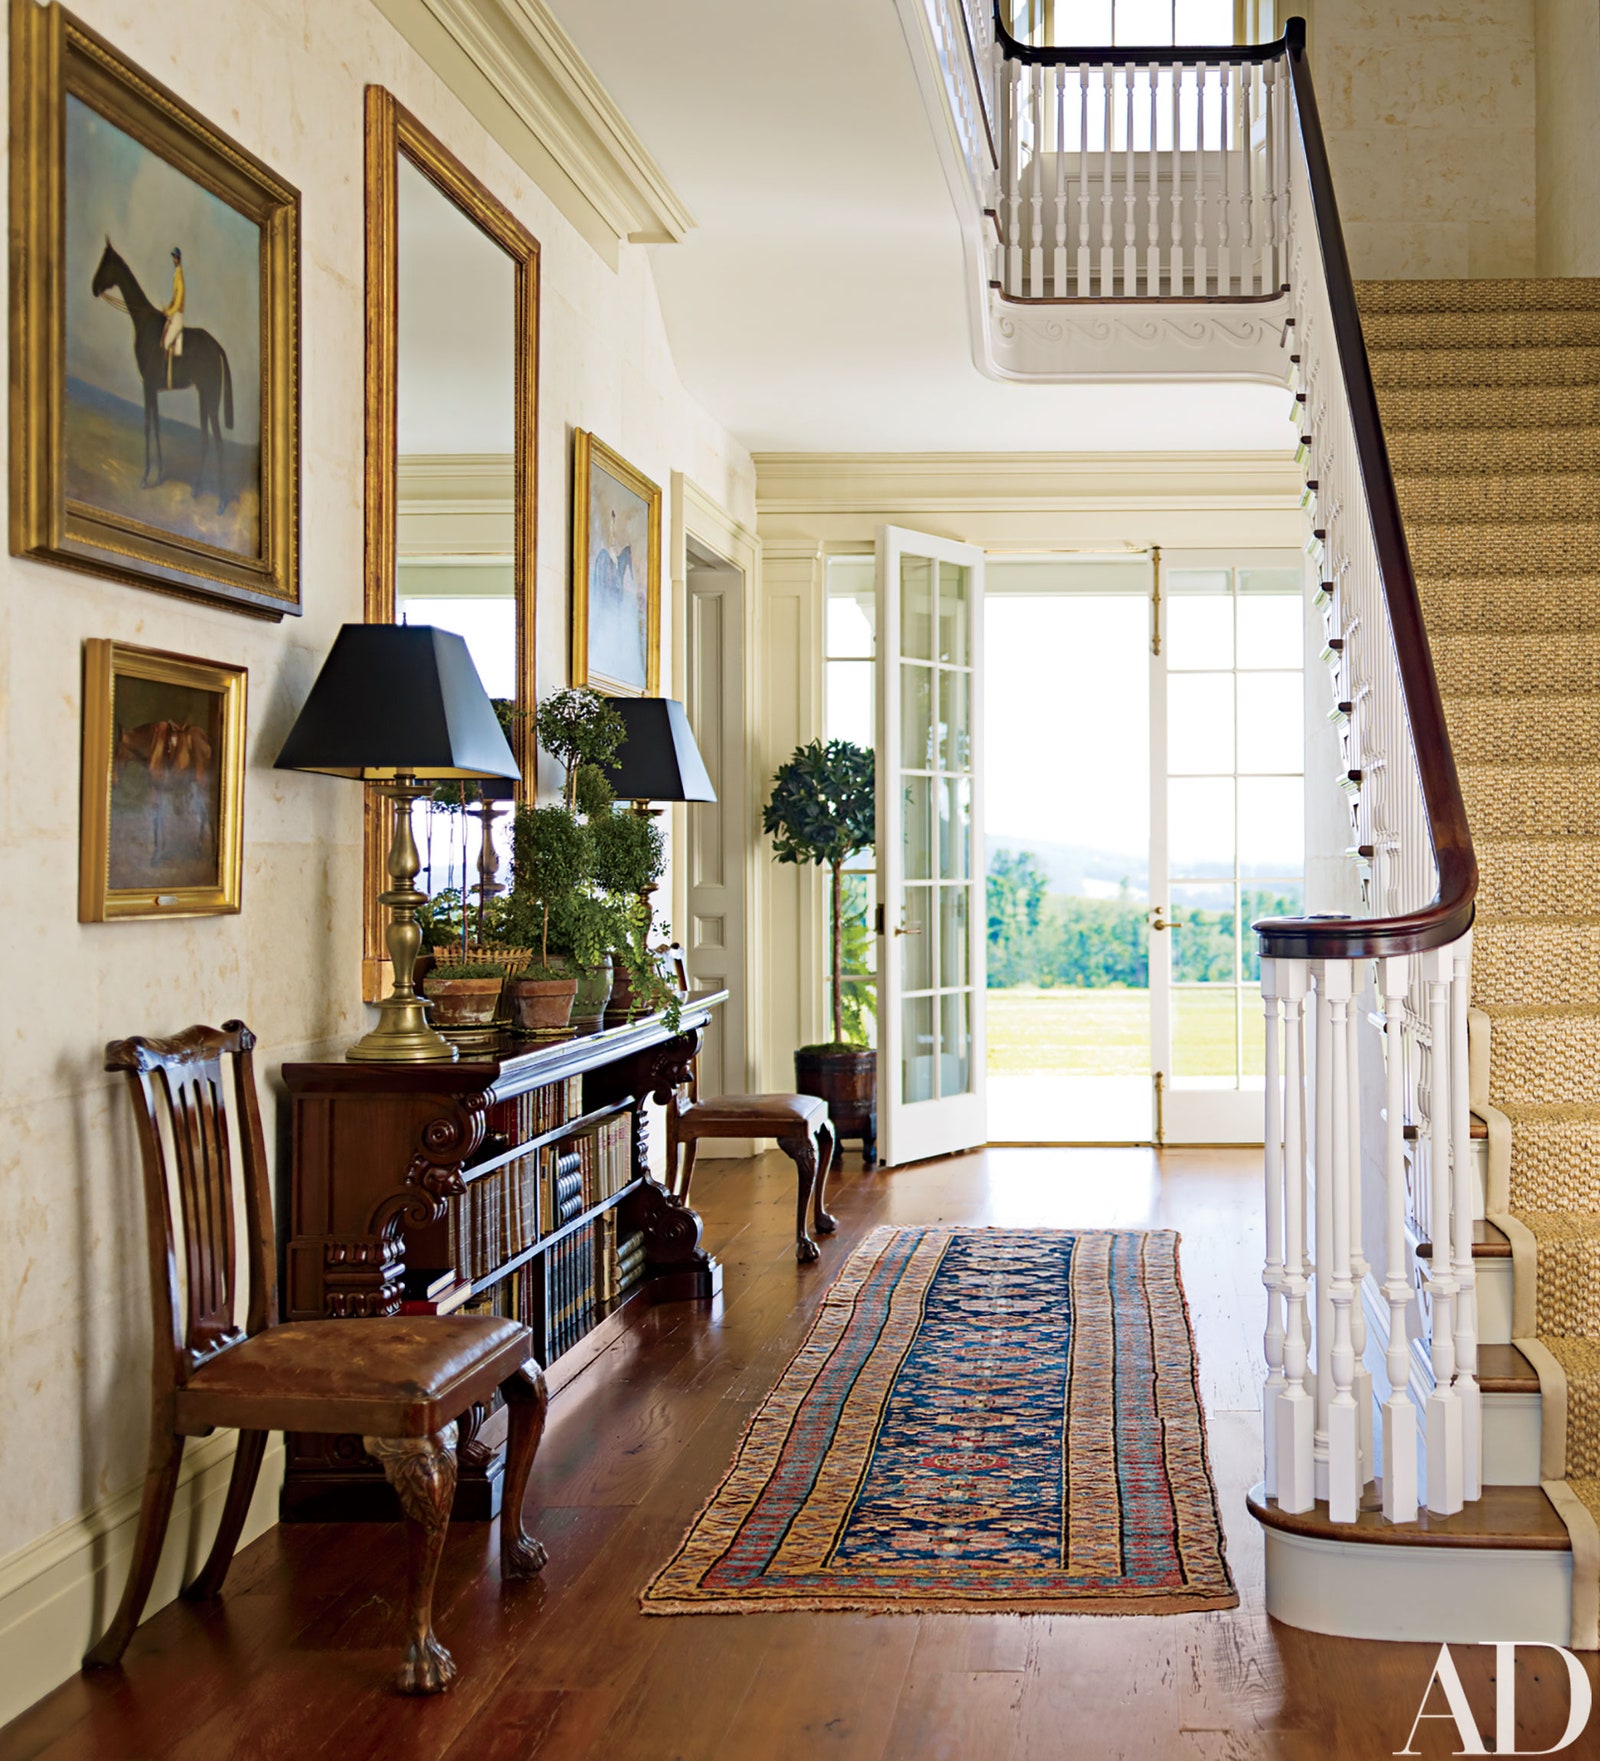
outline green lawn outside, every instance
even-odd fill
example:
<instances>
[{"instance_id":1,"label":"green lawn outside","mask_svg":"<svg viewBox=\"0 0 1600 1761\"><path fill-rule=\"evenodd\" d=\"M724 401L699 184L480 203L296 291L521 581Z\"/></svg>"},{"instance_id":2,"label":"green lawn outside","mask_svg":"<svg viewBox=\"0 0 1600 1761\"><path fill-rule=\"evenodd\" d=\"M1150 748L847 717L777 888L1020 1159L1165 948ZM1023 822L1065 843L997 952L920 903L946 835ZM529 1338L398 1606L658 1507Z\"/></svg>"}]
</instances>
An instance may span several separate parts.
<instances>
[{"instance_id":1,"label":"green lawn outside","mask_svg":"<svg viewBox=\"0 0 1600 1761\"><path fill-rule=\"evenodd\" d=\"M987 1067L991 1073L1011 1075L1115 1076L1149 1074L1150 1003L1147 990L1016 987L987 991ZM1235 1069L1234 994L1229 986L1210 990L1177 990L1174 994L1173 1045L1175 1077L1232 1077ZM1260 1009L1251 1010L1246 996L1246 1068L1260 1074Z\"/></svg>"}]
</instances>

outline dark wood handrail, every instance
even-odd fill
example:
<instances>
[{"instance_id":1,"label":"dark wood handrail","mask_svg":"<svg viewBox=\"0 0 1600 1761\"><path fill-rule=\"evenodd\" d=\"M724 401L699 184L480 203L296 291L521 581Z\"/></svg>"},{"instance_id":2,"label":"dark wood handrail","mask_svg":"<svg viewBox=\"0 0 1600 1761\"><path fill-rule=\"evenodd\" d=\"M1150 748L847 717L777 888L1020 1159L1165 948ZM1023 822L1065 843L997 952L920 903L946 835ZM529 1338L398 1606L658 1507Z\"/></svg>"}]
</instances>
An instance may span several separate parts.
<instances>
[{"instance_id":1,"label":"dark wood handrail","mask_svg":"<svg viewBox=\"0 0 1600 1761\"><path fill-rule=\"evenodd\" d=\"M1438 893L1429 905L1399 916L1366 918L1322 917L1264 919L1253 924L1262 957L1301 959L1353 959L1417 953L1450 944L1470 928L1474 915L1478 869L1406 539L1366 347L1306 51L1306 21L1292 17L1280 42L1256 46L1110 47L1045 48L1022 44L1008 32L996 0L994 29L1005 57L1031 65L1135 65L1254 64L1286 57L1339 359L1376 554L1439 881Z\"/></svg>"},{"instance_id":2,"label":"dark wood handrail","mask_svg":"<svg viewBox=\"0 0 1600 1761\"><path fill-rule=\"evenodd\" d=\"M1405 706L1414 745L1439 882L1435 900L1421 909L1395 917L1267 919L1254 924L1262 957L1354 959L1416 953L1450 944L1472 927L1478 883L1478 869L1406 539L1362 328L1306 51L1305 20L1289 19L1284 43L1340 363Z\"/></svg>"}]
</instances>

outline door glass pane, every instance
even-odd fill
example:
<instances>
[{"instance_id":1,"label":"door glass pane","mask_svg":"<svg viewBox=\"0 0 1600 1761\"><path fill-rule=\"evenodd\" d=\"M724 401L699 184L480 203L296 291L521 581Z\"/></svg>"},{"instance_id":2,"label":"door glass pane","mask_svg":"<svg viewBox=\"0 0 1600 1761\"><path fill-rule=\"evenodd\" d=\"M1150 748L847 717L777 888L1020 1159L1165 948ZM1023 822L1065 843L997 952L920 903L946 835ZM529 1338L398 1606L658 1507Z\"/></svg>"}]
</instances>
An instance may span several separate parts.
<instances>
[{"instance_id":1,"label":"door glass pane","mask_svg":"<svg viewBox=\"0 0 1600 1761\"><path fill-rule=\"evenodd\" d=\"M829 660L826 665L826 729L828 738L845 739L870 750L875 741L874 716L874 672L871 662L848 660Z\"/></svg>"},{"instance_id":2,"label":"door glass pane","mask_svg":"<svg viewBox=\"0 0 1600 1761\"><path fill-rule=\"evenodd\" d=\"M1242 778L1239 782L1239 863L1241 875L1297 875L1303 870L1304 844L1303 780L1297 776L1280 778Z\"/></svg>"},{"instance_id":3,"label":"door glass pane","mask_svg":"<svg viewBox=\"0 0 1600 1761\"><path fill-rule=\"evenodd\" d=\"M1231 882L1221 884L1173 885L1168 919L1174 924L1171 958L1174 983L1234 982L1237 950L1234 889Z\"/></svg>"},{"instance_id":4,"label":"door glass pane","mask_svg":"<svg viewBox=\"0 0 1600 1761\"><path fill-rule=\"evenodd\" d=\"M1233 779L1225 778L1174 778L1169 784L1169 872L1179 877L1232 876L1235 842Z\"/></svg>"},{"instance_id":5,"label":"door glass pane","mask_svg":"<svg viewBox=\"0 0 1600 1761\"><path fill-rule=\"evenodd\" d=\"M941 703L939 737L939 768L945 772L967 773L971 766L970 712L971 675L965 671L941 669L940 676Z\"/></svg>"},{"instance_id":6,"label":"door glass pane","mask_svg":"<svg viewBox=\"0 0 1600 1761\"><path fill-rule=\"evenodd\" d=\"M969 633L970 571L966 566L944 562L939 565L939 600L938 609L939 659L947 663L965 665L969 663Z\"/></svg>"},{"instance_id":7,"label":"door glass pane","mask_svg":"<svg viewBox=\"0 0 1600 1761\"><path fill-rule=\"evenodd\" d=\"M903 1025L901 1087L903 1101L909 1103L934 1099L934 1078L935 1043L934 1036L934 1012L937 999L930 997L904 998L902 1005L902 1021Z\"/></svg>"},{"instance_id":8,"label":"door glass pane","mask_svg":"<svg viewBox=\"0 0 1600 1761\"><path fill-rule=\"evenodd\" d=\"M964 990L941 997L940 1091L943 1096L967 1093L971 1085L970 1018L972 1002L972 993Z\"/></svg>"},{"instance_id":9,"label":"door glass pane","mask_svg":"<svg viewBox=\"0 0 1600 1761\"><path fill-rule=\"evenodd\" d=\"M1259 985L1260 975L1259 945L1251 926L1255 922L1268 917L1296 917L1304 914L1304 886L1300 880L1258 882L1241 888L1241 966L1243 981L1252 986Z\"/></svg>"},{"instance_id":10,"label":"door glass pane","mask_svg":"<svg viewBox=\"0 0 1600 1761\"><path fill-rule=\"evenodd\" d=\"M1233 602L1228 595L1181 596L1174 594L1164 606L1164 634L1168 647L1168 666L1175 670L1230 667L1234 657Z\"/></svg>"},{"instance_id":11,"label":"door glass pane","mask_svg":"<svg viewBox=\"0 0 1600 1761\"><path fill-rule=\"evenodd\" d=\"M971 896L971 886L946 886L940 889L941 913L939 941L940 984L947 988L967 985L969 972L969 904Z\"/></svg>"},{"instance_id":12,"label":"door glass pane","mask_svg":"<svg viewBox=\"0 0 1600 1761\"><path fill-rule=\"evenodd\" d=\"M939 792L939 874L945 879L966 879L970 873L971 813L971 785L969 779L944 779L936 785Z\"/></svg>"},{"instance_id":13,"label":"door glass pane","mask_svg":"<svg viewBox=\"0 0 1600 1761\"><path fill-rule=\"evenodd\" d=\"M1304 763L1303 678L1300 672L1267 672L1238 675L1239 769L1243 772L1300 773Z\"/></svg>"},{"instance_id":14,"label":"door glass pane","mask_svg":"<svg viewBox=\"0 0 1600 1761\"><path fill-rule=\"evenodd\" d=\"M908 881L933 879L932 807L932 791L934 786L931 779L911 776L902 780L902 848L903 876Z\"/></svg>"},{"instance_id":15,"label":"door glass pane","mask_svg":"<svg viewBox=\"0 0 1600 1761\"><path fill-rule=\"evenodd\" d=\"M1304 642L1302 605L1299 596L1250 594L1241 579L1241 592L1238 604L1238 665L1247 668L1270 667L1298 668L1303 664Z\"/></svg>"},{"instance_id":16,"label":"door glass pane","mask_svg":"<svg viewBox=\"0 0 1600 1761\"><path fill-rule=\"evenodd\" d=\"M828 655L835 658L859 658L871 661L875 653L875 600L869 568L866 589L845 590L835 584L835 577L843 573L840 565L847 559L835 559L830 563L826 635Z\"/></svg>"},{"instance_id":17,"label":"door glass pane","mask_svg":"<svg viewBox=\"0 0 1600 1761\"><path fill-rule=\"evenodd\" d=\"M903 989L907 991L929 990L935 988L934 961L933 887L925 886L906 887L901 940L903 955Z\"/></svg>"},{"instance_id":18,"label":"door glass pane","mask_svg":"<svg viewBox=\"0 0 1600 1761\"><path fill-rule=\"evenodd\" d=\"M936 565L932 560L904 554L901 559L901 655L930 661L933 657L933 632Z\"/></svg>"},{"instance_id":19,"label":"door glass pane","mask_svg":"<svg viewBox=\"0 0 1600 1761\"><path fill-rule=\"evenodd\" d=\"M1241 991L1233 984L1214 984L1189 988L1174 987L1172 998L1172 1050L1174 1079L1190 1086L1234 1087L1238 1077L1237 1016Z\"/></svg>"},{"instance_id":20,"label":"door glass pane","mask_svg":"<svg viewBox=\"0 0 1600 1761\"><path fill-rule=\"evenodd\" d=\"M903 768L913 770L931 770L935 767L933 705L936 672L930 667L903 663L901 670L901 763Z\"/></svg>"},{"instance_id":21,"label":"door glass pane","mask_svg":"<svg viewBox=\"0 0 1600 1761\"><path fill-rule=\"evenodd\" d=\"M1172 675L1168 682L1168 766L1171 774L1231 774L1234 768L1233 675L1227 672Z\"/></svg>"}]
</instances>

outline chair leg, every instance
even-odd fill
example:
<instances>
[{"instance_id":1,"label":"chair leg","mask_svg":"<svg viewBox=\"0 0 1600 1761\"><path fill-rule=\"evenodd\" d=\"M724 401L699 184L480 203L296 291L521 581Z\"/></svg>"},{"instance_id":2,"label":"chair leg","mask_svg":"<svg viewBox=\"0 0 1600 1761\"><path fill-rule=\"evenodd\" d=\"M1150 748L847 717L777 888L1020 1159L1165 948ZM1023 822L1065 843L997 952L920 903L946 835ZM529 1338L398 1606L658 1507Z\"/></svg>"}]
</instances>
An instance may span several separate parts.
<instances>
[{"instance_id":1,"label":"chair leg","mask_svg":"<svg viewBox=\"0 0 1600 1761\"><path fill-rule=\"evenodd\" d=\"M691 1185L696 1163L698 1140L692 1137L683 1145L681 1174L676 1194L684 1204L688 1204Z\"/></svg>"},{"instance_id":2,"label":"chair leg","mask_svg":"<svg viewBox=\"0 0 1600 1761\"><path fill-rule=\"evenodd\" d=\"M813 1202L814 1227L817 1234L831 1234L837 1230L837 1220L826 1211L826 1191L829 1174L837 1151L838 1139L830 1121L819 1128L817 1133L818 1163Z\"/></svg>"},{"instance_id":3,"label":"chair leg","mask_svg":"<svg viewBox=\"0 0 1600 1761\"><path fill-rule=\"evenodd\" d=\"M184 1599L196 1602L214 1597L220 1592L235 1551L251 1502L268 1438L268 1432L243 1430L239 1432L226 1500L219 1527L206 1562L198 1575L182 1592Z\"/></svg>"},{"instance_id":4,"label":"chair leg","mask_svg":"<svg viewBox=\"0 0 1600 1761\"><path fill-rule=\"evenodd\" d=\"M820 1256L820 1249L807 1231L808 1215L817 1169L817 1147L809 1135L779 1139L779 1148L794 1161L797 1173L796 1259L801 1264L815 1262Z\"/></svg>"},{"instance_id":5,"label":"chair leg","mask_svg":"<svg viewBox=\"0 0 1600 1761\"><path fill-rule=\"evenodd\" d=\"M383 1468L398 1497L407 1520L408 1562L407 1622L409 1637L395 1685L402 1694L426 1695L444 1692L456 1678L457 1668L449 1652L436 1640L432 1628L432 1603L435 1580L451 1512L457 1476L455 1451L456 1427L452 1423L435 1435L417 1438L362 1437L365 1449Z\"/></svg>"},{"instance_id":6,"label":"chair leg","mask_svg":"<svg viewBox=\"0 0 1600 1761\"><path fill-rule=\"evenodd\" d=\"M530 1472L542 1436L548 1404L546 1384L538 1362L530 1358L500 1386L509 1411L509 1428L501 1520L501 1566L503 1578L528 1578L536 1575L547 1561L546 1549L523 1529L522 1514Z\"/></svg>"},{"instance_id":7,"label":"chair leg","mask_svg":"<svg viewBox=\"0 0 1600 1761\"><path fill-rule=\"evenodd\" d=\"M83 1658L84 1669L116 1667L138 1625L156 1571L170 1517L182 1457L184 1438L170 1430L170 1420L159 1414L154 1419L138 1527L129 1574L118 1609L102 1636Z\"/></svg>"}]
</instances>

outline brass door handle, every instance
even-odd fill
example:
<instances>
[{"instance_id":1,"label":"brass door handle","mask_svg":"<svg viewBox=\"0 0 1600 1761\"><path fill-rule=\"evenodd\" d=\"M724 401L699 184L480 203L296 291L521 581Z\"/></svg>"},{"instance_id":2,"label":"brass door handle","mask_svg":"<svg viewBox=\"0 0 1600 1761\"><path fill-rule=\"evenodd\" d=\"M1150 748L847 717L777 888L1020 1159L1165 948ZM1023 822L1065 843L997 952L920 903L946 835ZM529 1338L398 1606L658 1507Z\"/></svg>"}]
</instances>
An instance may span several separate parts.
<instances>
[{"instance_id":1,"label":"brass door handle","mask_svg":"<svg viewBox=\"0 0 1600 1761\"><path fill-rule=\"evenodd\" d=\"M920 935L923 931L921 925L912 927L896 926L893 931L894 935L898 936L907 935Z\"/></svg>"},{"instance_id":2,"label":"brass door handle","mask_svg":"<svg viewBox=\"0 0 1600 1761\"><path fill-rule=\"evenodd\" d=\"M1150 927L1156 931L1167 931L1183 926L1177 923L1165 921L1162 914L1166 907L1160 906L1154 908L1150 914Z\"/></svg>"}]
</instances>

